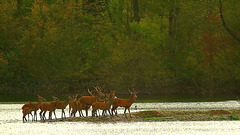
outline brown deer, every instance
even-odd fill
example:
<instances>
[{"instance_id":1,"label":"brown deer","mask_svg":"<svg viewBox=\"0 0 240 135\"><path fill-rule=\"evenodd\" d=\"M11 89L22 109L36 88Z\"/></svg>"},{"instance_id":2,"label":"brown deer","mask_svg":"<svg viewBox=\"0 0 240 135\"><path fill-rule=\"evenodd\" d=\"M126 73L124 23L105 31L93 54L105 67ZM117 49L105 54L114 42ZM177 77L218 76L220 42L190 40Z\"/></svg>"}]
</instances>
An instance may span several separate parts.
<instances>
[{"instance_id":1,"label":"brown deer","mask_svg":"<svg viewBox=\"0 0 240 135\"><path fill-rule=\"evenodd\" d=\"M65 111L64 110L69 103L74 99L72 98L69 94L68 99L67 101L59 101L57 105L57 108L55 109L61 109L62 111L61 118L63 118L61 119L66 118Z\"/></svg>"},{"instance_id":2,"label":"brown deer","mask_svg":"<svg viewBox=\"0 0 240 135\"><path fill-rule=\"evenodd\" d=\"M93 93L89 91L89 88L88 91L89 92L91 96L83 96L78 99L78 102L82 105L86 105L90 106L95 102L99 100L100 98L106 96L102 93L102 89L99 87L96 88L95 86L96 92L96 94L91 94ZM88 116L87 109L86 110L86 116Z\"/></svg>"},{"instance_id":3,"label":"brown deer","mask_svg":"<svg viewBox=\"0 0 240 135\"><path fill-rule=\"evenodd\" d=\"M137 95L137 93L134 88L133 91L130 91L129 89L130 94L131 92L131 97L128 99L115 98L115 99L112 105L113 105L111 111L112 109L112 113L119 107L123 107L125 108L124 113L125 117L127 117L126 115L126 111L127 109L131 118L130 110L130 106L133 104L137 97L136 93ZM114 114L117 115L117 113Z\"/></svg>"},{"instance_id":4,"label":"brown deer","mask_svg":"<svg viewBox=\"0 0 240 135\"><path fill-rule=\"evenodd\" d=\"M77 100L78 94L77 94L74 96L73 97L74 100L69 102L69 117L73 116L74 118L75 116L75 114L77 110Z\"/></svg>"},{"instance_id":5,"label":"brown deer","mask_svg":"<svg viewBox=\"0 0 240 135\"><path fill-rule=\"evenodd\" d=\"M57 119L55 111L57 107L59 100L57 97L53 97L52 95L52 97L54 101L46 103L41 104L40 108L41 110L40 114L41 120L46 120L45 114L48 110L49 112L49 119L52 119L52 111L54 113L55 117L55 119Z\"/></svg>"},{"instance_id":6,"label":"brown deer","mask_svg":"<svg viewBox=\"0 0 240 135\"><path fill-rule=\"evenodd\" d=\"M108 97L108 101L104 102L106 101L98 101L93 103L92 106L92 117L95 116L96 112L98 109L103 110L102 116L103 115L108 111L110 115L111 116L112 116L112 112L111 114L110 109L115 97L115 91L112 91L108 94L107 99ZM99 116L100 118L100 113Z\"/></svg>"},{"instance_id":7,"label":"brown deer","mask_svg":"<svg viewBox=\"0 0 240 135\"><path fill-rule=\"evenodd\" d=\"M47 100L46 99L38 95L37 94L38 98L38 102L36 103L29 103L25 104L22 106L22 110L25 110L23 109L27 107L31 109L31 111L34 111L34 116L33 120L36 120L37 122L37 111L40 107L43 101Z\"/></svg>"},{"instance_id":8,"label":"brown deer","mask_svg":"<svg viewBox=\"0 0 240 135\"><path fill-rule=\"evenodd\" d=\"M32 122L33 120L33 116L31 112L32 112L31 108L27 107L26 107L22 109L23 117L22 116L23 123L26 122L27 122L26 115L28 115L28 122L29 120L29 113L32 117ZM29 104L31 104L30 102Z\"/></svg>"},{"instance_id":9,"label":"brown deer","mask_svg":"<svg viewBox=\"0 0 240 135\"><path fill-rule=\"evenodd\" d=\"M80 118L81 117L85 117L84 116L82 112L82 110L85 110L86 112L86 117L88 113L88 110L91 106L90 105L82 104L78 101L77 102L77 110L79 113Z\"/></svg>"}]
</instances>

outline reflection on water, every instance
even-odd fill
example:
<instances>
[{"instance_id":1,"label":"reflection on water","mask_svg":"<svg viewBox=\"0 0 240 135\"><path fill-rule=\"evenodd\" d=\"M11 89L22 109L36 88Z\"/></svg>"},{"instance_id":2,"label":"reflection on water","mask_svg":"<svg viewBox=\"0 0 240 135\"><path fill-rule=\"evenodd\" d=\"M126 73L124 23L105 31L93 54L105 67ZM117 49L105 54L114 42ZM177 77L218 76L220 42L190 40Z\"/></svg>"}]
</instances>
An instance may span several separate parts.
<instances>
[{"instance_id":1,"label":"reflection on water","mask_svg":"<svg viewBox=\"0 0 240 135\"><path fill-rule=\"evenodd\" d=\"M25 134L29 135L42 133L40 134L76 134L125 134L176 134L226 134L238 134L240 130L240 121L196 121L182 122L178 121L174 122L114 122L104 123L82 122L53 122L49 123L35 122L22 123L22 115L21 110L22 104L0 104L0 135L5 134ZM239 109L240 105L235 101L228 101L224 102L206 102L184 103L134 103L132 107L131 112L143 110L154 109L166 110L167 109L224 109ZM62 117L61 116L61 112L59 109L56 113L58 118ZM68 107L65 111L68 117ZM121 114L123 111L123 109L118 109ZM136 111L135 106L138 106Z\"/></svg>"}]
</instances>

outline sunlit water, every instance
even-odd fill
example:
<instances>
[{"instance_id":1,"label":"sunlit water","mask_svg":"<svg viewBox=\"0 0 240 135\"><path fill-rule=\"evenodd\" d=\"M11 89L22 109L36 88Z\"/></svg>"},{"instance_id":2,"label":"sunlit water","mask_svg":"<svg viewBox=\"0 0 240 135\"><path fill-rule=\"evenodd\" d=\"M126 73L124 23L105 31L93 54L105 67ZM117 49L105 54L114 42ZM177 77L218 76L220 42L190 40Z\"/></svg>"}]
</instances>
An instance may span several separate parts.
<instances>
[{"instance_id":1,"label":"sunlit water","mask_svg":"<svg viewBox=\"0 0 240 135\"><path fill-rule=\"evenodd\" d=\"M226 135L230 134L235 135L240 133L240 121L188 121L180 122L182 121L168 122L111 122L105 123L83 122L38 122L32 122L22 123L22 117L21 108L23 104L0 104L0 135L7 135L11 134L15 135L20 135L24 134L31 135L38 134L45 135L68 134L66 135L87 134L108 134L112 135L116 134L120 134L124 135L129 134L182 134L207 134ZM131 112L139 111L144 110L155 110L153 109L162 110L197 110L199 109L203 110L214 109L240 109L240 104L236 101L227 101L223 102L203 102L181 103L135 103L132 105ZM57 117L60 118L61 116L61 111L57 109ZM118 111L119 113L123 113L123 109L119 108ZM68 107L65 111L68 118Z\"/></svg>"}]
</instances>

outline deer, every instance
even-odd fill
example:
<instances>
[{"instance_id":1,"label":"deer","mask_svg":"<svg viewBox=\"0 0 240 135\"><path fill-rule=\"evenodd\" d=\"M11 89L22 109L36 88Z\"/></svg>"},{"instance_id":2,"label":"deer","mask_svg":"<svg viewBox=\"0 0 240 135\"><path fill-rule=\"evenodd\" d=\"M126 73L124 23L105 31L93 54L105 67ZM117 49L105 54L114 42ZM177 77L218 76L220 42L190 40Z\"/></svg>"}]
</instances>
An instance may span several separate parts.
<instances>
[{"instance_id":1,"label":"deer","mask_svg":"<svg viewBox=\"0 0 240 135\"><path fill-rule=\"evenodd\" d=\"M69 94L68 96L68 100L66 101L59 101L57 105L57 108L55 109L61 109L62 111L61 117L62 119L65 118L66 119L65 111L64 110L66 107L73 99Z\"/></svg>"},{"instance_id":2,"label":"deer","mask_svg":"<svg viewBox=\"0 0 240 135\"><path fill-rule=\"evenodd\" d=\"M38 98L38 102L36 103L29 103L25 104L22 106L22 110L25 110L23 109L27 107L31 109L31 111L34 111L34 116L33 120L36 120L37 122L37 111L40 107L43 101L47 100L46 99L38 95L37 94Z\"/></svg>"},{"instance_id":3,"label":"deer","mask_svg":"<svg viewBox=\"0 0 240 135\"><path fill-rule=\"evenodd\" d=\"M88 110L91 106L90 105L82 104L78 101L77 102L77 110L79 113L80 118L81 117L85 117L84 116L82 112L82 110L85 110L86 111L86 115L87 117Z\"/></svg>"},{"instance_id":4,"label":"deer","mask_svg":"<svg viewBox=\"0 0 240 135\"><path fill-rule=\"evenodd\" d=\"M133 91L129 91L131 90L128 91L132 94L131 95L129 99L115 98L115 99L112 105L113 105L111 111L112 109L112 115L114 111L116 111L117 108L119 107L123 107L125 108L124 113L124 114L127 119L126 111L127 109L131 118L130 107L135 101L137 97L136 93L137 95L137 93L134 88ZM116 115L118 114L115 112L115 116Z\"/></svg>"},{"instance_id":5,"label":"deer","mask_svg":"<svg viewBox=\"0 0 240 135\"><path fill-rule=\"evenodd\" d=\"M26 122L27 122L26 115L28 115L28 122L29 120L29 113L32 117L32 122L33 120L33 116L31 112L32 112L31 108L30 107L26 107L22 109L23 117L22 116L23 123ZM29 104L31 104L30 102Z\"/></svg>"},{"instance_id":6,"label":"deer","mask_svg":"<svg viewBox=\"0 0 240 135\"><path fill-rule=\"evenodd\" d=\"M92 106L92 117L95 116L96 112L98 109L103 110L102 115L103 117L104 115L107 111L108 111L110 115L111 116L112 116L112 112L111 114L110 109L115 97L115 91L111 91L108 95L108 97L107 95L108 101L104 102L105 101L98 101L93 103ZM100 118L100 115L99 116Z\"/></svg>"},{"instance_id":7,"label":"deer","mask_svg":"<svg viewBox=\"0 0 240 135\"><path fill-rule=\"evenodd\" d=\"M92 94L92 92L88 90L88 91L90 95L91 96L83 96L78 99L78 103L80 103L82 105L86 105L90 106L95 102L99 100L100 98L106 96L102 93L102 89L99 87L94 87L96 90L96 94ZM88 116L88 112L86 108L85 111L86 109L86 116Z\"/></svg>"},{"instance_id":8,"label":"deer","mask_svg":"<svg viewBox=\"0 0 240 135\"><path fill-rule=\"evenodd\" d=\"M54 101L46 103L41 104L40 108L41 110L40 114L41 118L41 120L46 120L45 114L48 110L49 112L49 119L52 119L52 111L54 113L55 117L55 119L57 119L55 111L57 107L59 100L57 97L52 96L52 97Z\"/></svg>"},{"instance_id":9,"label":"deer","mask_svg":"<svg viewBox=\"0 0 240 135\"><path fill-rule=\"evenodd\" d=\"M74 100L69 102L69 117L73 116L74 118L75 116L75 115L77 108L77 100L78 94L77 94L74 96L73 97ZM72 112L71 113L71 111L72 111Z\"/></svg>"}]
</instances>

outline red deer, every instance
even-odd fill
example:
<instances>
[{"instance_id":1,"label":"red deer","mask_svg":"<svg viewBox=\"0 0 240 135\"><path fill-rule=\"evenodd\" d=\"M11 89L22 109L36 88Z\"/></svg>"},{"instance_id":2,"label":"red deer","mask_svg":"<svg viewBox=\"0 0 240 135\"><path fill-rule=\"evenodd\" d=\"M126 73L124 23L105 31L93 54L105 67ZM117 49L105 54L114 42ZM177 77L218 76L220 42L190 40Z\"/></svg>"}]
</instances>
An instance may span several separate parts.
<instances>
[{"instance_id":1,"label":"red deer","mask_svg":"<svg viewBox=\"0 0 240 135\"><path fill-rule=\"evenodd\" d=\"M40 107L43 101L46 100L46 99L38 95L38 102L36 103L29 103L25 104L22 106L22 110L25 110L23 109L27 107L31 109L31 111L34 111L34 116L33 120L36 120L37 122L37 111Z\"/></svg>"},{"instance_id":2,"label":"red deer","mask_svg":"<svg viewBox=\"0 0 240 135\"><path fill-rule=\"evenodd\" d=\"M126 114L126 110L128 109L130 117L131 117L130 110L130 106L133 104L137 97L137 93L133 88L133 92L129 90L130 94L131 92L131 97L128 99L115 98L115 99L112 105L113 105L112 109L112 113L119 107L123 107L125 108L124 113L125 117L127 117ZM115 114L117 115L116 112Z\"/></svg>"},{"instance_id":3,"label":"red deer","mask_svg":"<svg viewBox=\"0 0 240 135\"><path fill-rule=\"evenodd\" d=\"M62 115L61 113L62 120L65 116L66 119L65 111L64 110L69 103L74 99L72 98L69 94L68 99L67 101L59 101L57 105L57 108L55 109L61 109L62 111Z\"/></svg>"},{"instance_id":4,"label":"red deer","mask_svg":"<svg viewBox=\"0 0 240 135\"><path fill-rule=\"evenodd\" d=\"M76 103L78 95L77 93L73 98L74 100L69 102L69 117L74 116L75 118L75 113L77 109L77 101Z\"/></svg>"},{"instance_id":5,"label":"red deer","mask_svg":"<svg viewBox=\"0 0 240 135\"><path fill-rule=\"evenodd\" d=\"M41 104L40 108L41 110L40 114L41 118L41 120L46 120L45 114L48 110L49 112L49 119L52 119L52 111L54 113L55 117L55 119L57 119L55 111L56 110L59 99L57 97L53 97L53 96L51 97L55 100L54 101L46 103Z\"/></svg>"},{"instance_id":6,"label":"red deer","mask_svg":"<svg viewBox=\"0 0 240 135\"><path fill-rule=\"evenodd\" d=\"M108 111L111 117L112 115L111 111L110 113L110 108L112 104L115 97L115 91L111 91L109 95L107 96L108 100L109 101L103 102L105 101L98 101L93 103L92 106L92 117L96 115L95 114L98 109L103 110L102 116L103 114L104 116L104 112ZM100 115L99 116L100 118Z\"/></svg>"},{"instance_id":7,"label":"red deer","mask_svg":"<svg viewBox=\"0 0 240 135\"><path fill-rule=\"evenodd\" d=\"M33 120L33 116L31 112L32 112L31 108L27 107L26 107L22 109L23 117L22 116L23 122L24 124L25 120L27 123L26 115L28 115L28 122L29 120L29 113L32 117L32 122ZM30 102L29 104L31 104Z\"/></svg>"},{"instance_id":8,"label":"red deer","mask_svg":"<svg viewBox=\"0 0 240 135\"><path fill-rule=\"evenodd\" d=\"M88 110L91 106L90 105L82 104L78 101L77 102L77 109L79 113L80 118L81 117L85 117L84 116L82 112L82 110L85 110L86 112L86 117L88 113Z\"/></svg>"},{"instance_id":9,"label":"red deer","mask_svg":"<svg viewBox=\"0 0 240 135\"><path fill-rule=\"evenodd\" d=\"M100 98L105 96L102 92L101 88L98 87L94 89L96 89L96 94L91 94L93 93L89 91L89 88L88 91L89 92L91 96L83 96L78 99L78 102L83 105L87 105L90 106L95 102L99 100ZM87 110L86 112L86 116L88 116Z\"/></svg>"}]
</instances>

